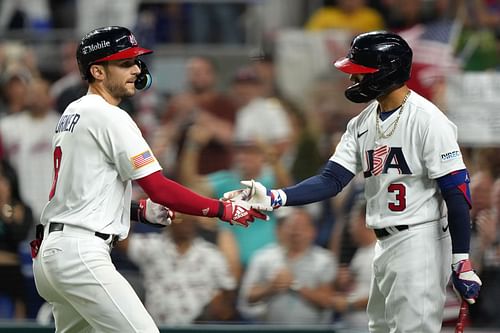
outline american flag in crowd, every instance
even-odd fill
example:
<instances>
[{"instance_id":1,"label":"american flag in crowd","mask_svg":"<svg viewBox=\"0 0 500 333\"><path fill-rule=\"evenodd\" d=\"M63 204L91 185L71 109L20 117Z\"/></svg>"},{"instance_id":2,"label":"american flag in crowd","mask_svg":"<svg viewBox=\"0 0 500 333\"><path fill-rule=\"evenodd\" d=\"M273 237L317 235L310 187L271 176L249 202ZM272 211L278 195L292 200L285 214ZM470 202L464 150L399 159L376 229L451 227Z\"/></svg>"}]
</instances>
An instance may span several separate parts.
<instances>
[{"instance_id":1,"label":"american flag in crowd","mask_svg":"<svg viewBox=\"0 0 500 333\"><path fill-rule=\"evenodd\" d=\"M413 65L411 77L409 84L410 87L426 97L430 97L426 90L431 89L434 83L443 80L449 74L456 73L461 67L461 63L459 58L455 56L455 49L458 38L461 32L462 26L458 21L446 20L441 20L425 24L419 24L407 30L402 31L398 33L408 42L413 51Z\"/></svg>"},{"instance_id":2,"label":"american flag in crowd","mask_svg":"<svg viewBox=\"0 0 500 333\"><path fill-rule=\"evenodd\" d=\"M459 64L454 55L454 50L458 36L461 29L459 24L453 21L444 20L426 24L420 24L408 30L401 32L401 36L408 42L414 53L413 61L419 63L432 64L438 66L451 66L456 68Z\"/></svg>"},{"instance_id":3,"label":"american flag in crowd","mask_svg":"<svg viewBox=\"0 0 500 333\"><path fill-rule=\"evenodd\" d=\"M153 162L155 160L152 154L148 149L147 151L132 157L131 160L134 168L137 169L142 167Z\"/></svg>"}]
</instances>

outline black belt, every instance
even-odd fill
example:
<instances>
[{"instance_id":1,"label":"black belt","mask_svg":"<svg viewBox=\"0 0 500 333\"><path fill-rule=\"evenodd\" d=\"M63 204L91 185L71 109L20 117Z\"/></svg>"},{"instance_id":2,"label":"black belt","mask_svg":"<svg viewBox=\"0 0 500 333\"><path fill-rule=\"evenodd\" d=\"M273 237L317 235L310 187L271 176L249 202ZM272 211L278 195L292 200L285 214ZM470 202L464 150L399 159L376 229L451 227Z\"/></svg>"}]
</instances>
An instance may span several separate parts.
<instances>
[{"instance_id":1,"label":"black belt","mask_svg":"<svg viewBox=\"0 0 500 333\"><path fill-rule=\"evenodd\" d=\"M378 229L374 229L374 231L376 235L377 238L383 238L401 231L409 229L409 226L407 225L398 225L396 226Z\"/></svg>"},{"instance_id":2,"label":"black belt","mask_svg":"<svg viewBox=\"0 0 500 333\"><path fill-rule=\"evenodd\" d=\"M111 237L113 237L112 244L114 246L118 240L118 236L114 236L110 234L101 233L99 232L95 232L94 235L106 241L107 240ZM53 232L54 231L62 231L64 228L64 224L62 223L50 223L49 226L49 233Z\"/></svg>"}]
</instances>

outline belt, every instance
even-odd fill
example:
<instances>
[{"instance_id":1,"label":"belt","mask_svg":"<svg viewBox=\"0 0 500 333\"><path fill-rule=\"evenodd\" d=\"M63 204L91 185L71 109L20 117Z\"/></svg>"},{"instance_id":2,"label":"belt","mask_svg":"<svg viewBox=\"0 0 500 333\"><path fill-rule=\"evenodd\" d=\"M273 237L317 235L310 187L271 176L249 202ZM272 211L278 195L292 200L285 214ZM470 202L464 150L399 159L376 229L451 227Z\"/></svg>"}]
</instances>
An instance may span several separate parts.
<instances>
[{"instance_id":1,"label":"belt","mask_svg":"<svg viewBox=\"0 0 500 333\"><path fill-rule=\"evenodd\" d=\"M117 235L105 234L106 233L95 232L94 235L106 241L112 237L111 245L114 246L118 240L118 236ZM49 233L56 231L61 231L65 228L63 223L54 223L54 222L49 224Z\"/></svg>"},{"instance_id":2,"label":"belt","mask_svg":"<svg viewBox=\"0 0 500 333\"><path fill-rule=\"evenodd\" d=\"M394 226L378 229L374 229L375 234L377 238L381 239L399 232L405 230L409 229L409 226L407 225L396 225L398 226Z\"/></svg>"}]
</instances>

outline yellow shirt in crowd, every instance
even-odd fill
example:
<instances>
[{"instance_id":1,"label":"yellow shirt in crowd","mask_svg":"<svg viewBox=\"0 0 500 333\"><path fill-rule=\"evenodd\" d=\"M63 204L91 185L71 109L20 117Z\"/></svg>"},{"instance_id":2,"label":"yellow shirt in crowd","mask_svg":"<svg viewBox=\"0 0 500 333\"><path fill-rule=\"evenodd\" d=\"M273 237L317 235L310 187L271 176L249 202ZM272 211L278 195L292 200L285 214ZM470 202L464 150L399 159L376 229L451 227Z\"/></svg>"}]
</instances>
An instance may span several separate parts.
<instances>
[{"instance_id":1,"label":"yellow shirt in crowd","mask_svg":"<svg viewBox=\"0 0 500 333\"><path fill-rule=\"evenodd\" d=\"M347 29L359 33L376 30L380 30L384 28L384 21L380 14L374 9L367 7L363 7L352 13L346 13L335 7L324 7L313 14L306 24L306 29L312 31L316 31L330 29Z\"/></svg>"}]
</instances>

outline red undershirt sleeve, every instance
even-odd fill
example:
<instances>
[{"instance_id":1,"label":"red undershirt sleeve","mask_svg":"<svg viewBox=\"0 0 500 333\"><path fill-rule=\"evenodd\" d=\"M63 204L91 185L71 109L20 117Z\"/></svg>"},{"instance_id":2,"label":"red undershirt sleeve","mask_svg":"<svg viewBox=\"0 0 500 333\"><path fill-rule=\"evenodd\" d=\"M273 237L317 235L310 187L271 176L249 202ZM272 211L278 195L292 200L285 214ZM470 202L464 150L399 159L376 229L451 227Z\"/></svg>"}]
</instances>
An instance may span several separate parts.
<instances>
[{"instance_id":1,"label":"red undershirt sleeve","mask_svg":"<svg viewBox=\"0 0 500 333\"><path fill-rule=\"evenodd\" d=\"M145 177L136 180L141 187L153 202L163 205L177 212L192 215L212 217L217 217L221 216L223 209L222 203L218 200L202 196L179 184L167 178L159 170Z\"/></svg>"}]
</instances>

